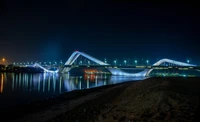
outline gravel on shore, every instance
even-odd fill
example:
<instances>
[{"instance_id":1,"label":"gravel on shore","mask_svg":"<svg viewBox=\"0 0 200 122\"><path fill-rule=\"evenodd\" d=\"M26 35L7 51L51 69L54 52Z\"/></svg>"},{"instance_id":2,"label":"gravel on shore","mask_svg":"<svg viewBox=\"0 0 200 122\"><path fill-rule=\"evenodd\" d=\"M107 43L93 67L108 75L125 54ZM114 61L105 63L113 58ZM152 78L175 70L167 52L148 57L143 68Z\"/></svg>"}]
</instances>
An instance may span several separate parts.
<instances>
[{"instance_id":1,"label":"gravel on shore","mask_svg":"<svg viewBox=\"0 0 200 122\"><path fill-rule=\"evenodd\" d=\"M198 117L198 112L197 114L199 104L200 82L200 78L184 78L178 77L180 78L152 78L141 81L134 83L129 84L128 86L123 89L119 89L115 91L111 91L106 93L101 96L86 103L78 106L71 110L58 116L49 122L69 122L73 121L80 122L105 122L146 122L144 121L151 122L164 122L162 121L171 122L188 122L197 121Z\"/></svg>"},{"instance_id":2,"label":"gravel on shore","mask_svg":"<svg viewBox=\"0 0 200 122\"><path fill-rule=\"evenodd\" d=\"M176 77L168 78L160 77L158 78L150 78L142 81L134 82L129 82L107 86L106 86L78 91L75 91L58 96L58 97L41 102L33 103L29 105L23 106L19 109L20 108L13 109L13 111L2 114L1 116L8 115L12 118L7 118L6 121L21 122L87 122L146 122L164 122L162 121L171 122L194 122L199 120L199 115L200 107L199 109L200 93L200 78L190 78Z\"/></svg>"}]
</instances>

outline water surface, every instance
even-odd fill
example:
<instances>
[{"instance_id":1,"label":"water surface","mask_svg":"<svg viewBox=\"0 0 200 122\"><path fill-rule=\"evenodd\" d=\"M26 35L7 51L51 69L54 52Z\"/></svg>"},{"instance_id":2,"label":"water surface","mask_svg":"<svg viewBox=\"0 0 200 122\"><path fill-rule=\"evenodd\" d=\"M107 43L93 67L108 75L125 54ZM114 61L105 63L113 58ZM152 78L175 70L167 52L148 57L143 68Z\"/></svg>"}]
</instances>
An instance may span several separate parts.
<instances>
[{"instance_id":1,"label":"water surface","mask_svg":"<svg viewBox=\"0 0 200 122\"><path fill-rule=\"evenodd\" d=\"M64 93L62 92L67 92L75 90L87 89L104 85L114 84L123 82L141 80L146 79L144 78L127 77L119 76L113 76L104 74L98 75L89 75L73 76L68 73L69 74L62 74L40 73L0 73L0 108L7 107L15 105L27 103L44 99L56 96L57 95Z\"/></svg>"}]
</instances>

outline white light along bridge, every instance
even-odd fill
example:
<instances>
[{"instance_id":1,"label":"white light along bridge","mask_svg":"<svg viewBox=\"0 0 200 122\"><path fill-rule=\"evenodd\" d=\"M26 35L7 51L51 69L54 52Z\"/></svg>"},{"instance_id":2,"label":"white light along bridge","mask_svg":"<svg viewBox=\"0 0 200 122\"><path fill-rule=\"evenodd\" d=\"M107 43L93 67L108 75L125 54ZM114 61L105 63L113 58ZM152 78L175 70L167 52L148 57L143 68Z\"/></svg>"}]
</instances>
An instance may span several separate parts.
<instances>
[{"instance_id":1,"label":"white light along bridge","mask_svg":"<svg viewBox=\"0 0 200 122\"><path fill-rule=\"evenodd\" d=\"M85 53L77 51L73 52L72 54L66 62L65 65L71 65L77 60L79 56L82 56L102 66L108 66L111 64L106 63L95 58ZM136 73L130 73L120 70L122 69L116 68L108 68L110 67L106 68L111 72L112 75L129 76L136 77L143 77L148 76L153 69L146 69L140 72ZM163 63L169 63L174 64L180 66L197 66L192 64L176 61L168 59L162 59L152 65L155 66L159 66ZM36 64L30 66L34 67L38 67L42 69L46 72L53 73L62 73L69 72L71 69L71 67L66 67L63 69L58 69L54 71L52 70L50 70L44 67L37 63L34 63Z\"/></svg>"}]
</instances>

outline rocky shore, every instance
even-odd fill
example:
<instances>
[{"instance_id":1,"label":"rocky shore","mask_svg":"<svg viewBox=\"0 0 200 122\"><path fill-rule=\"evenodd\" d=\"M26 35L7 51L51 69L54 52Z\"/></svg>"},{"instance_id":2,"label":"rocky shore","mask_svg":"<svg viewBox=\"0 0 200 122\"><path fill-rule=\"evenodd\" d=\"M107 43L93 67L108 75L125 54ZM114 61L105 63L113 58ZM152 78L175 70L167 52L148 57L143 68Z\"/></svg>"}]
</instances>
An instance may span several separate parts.
<instances>
[{"instance_id":1,"label":"rocky shore","mask_svg":"<svg viewBox=\"0 0 200 122\"><path fill-rule=\"evenodd\" d=\"M14 109L17 110L9 114L11 117L14 116L12 120L16 122L46 122L44 121L53 122L109 122L146 122L164 122L162 121L171 122L194 122L199 120L199 115L200 87L200 78L185 78L181 77L173 78L150 78L142 81L134 82L130 82L108 86L105 86L97 88L80 91L76 91L66 94L60 96L53 99L47 100L40 103L34 103L27 106L22 106L21 111L18 109ZM18 116L11 115L18 113Z\"/></svg>"},{"instance_id":2,"label":"rocky shore","mask_svg":"<svg viewBox=\"0 0 200 122\"><path fill-rule=\"evenodd\" d=\"M130 84L125 89L121 89L121 91L116 93L108 93L99 97L99 98L95 99L77 107L70 111L66 112L50 121L51 122L75 121L80 122L84 121L99 122L103 121L108 122L146 122L144 121L151 122L164 122L162 121L171 122L187 122L198 121L199 110L198 105L199 107L200 79L198 78L151 78L146 80Z\"/></svg>"}]
</instances>

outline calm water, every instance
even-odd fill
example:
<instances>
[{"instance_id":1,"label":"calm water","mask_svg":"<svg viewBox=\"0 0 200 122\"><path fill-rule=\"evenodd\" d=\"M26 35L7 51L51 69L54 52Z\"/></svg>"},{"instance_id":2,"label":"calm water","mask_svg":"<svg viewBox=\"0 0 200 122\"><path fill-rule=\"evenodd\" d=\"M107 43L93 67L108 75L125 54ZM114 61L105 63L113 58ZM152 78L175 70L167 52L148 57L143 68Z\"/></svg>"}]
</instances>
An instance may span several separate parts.
<instances>
[{"instance_id":1,"label":"calm water","mask_svg":"<svg viewBox=\"0 0 200 122\"><path fill-rule=\"evenodd\" d=\"M126 77L121 76L99 75L90 75L76 76L72 76L69 74L61 74L41 73L37 73L33 74L29 73L0 73L0 108L11 106L19 104L29 103L30 102L44 99L58 95L63 93L64 92L68 92L70 91L83 89L101 86L104 85L114 84L133 80L142 80L146 78L142 78Z\"/></svg>"}]
</instances>

